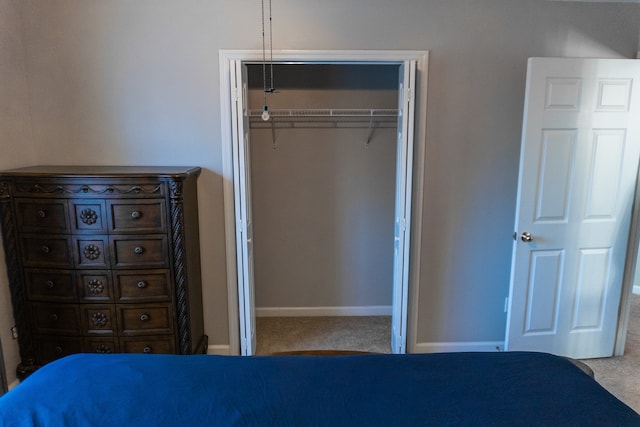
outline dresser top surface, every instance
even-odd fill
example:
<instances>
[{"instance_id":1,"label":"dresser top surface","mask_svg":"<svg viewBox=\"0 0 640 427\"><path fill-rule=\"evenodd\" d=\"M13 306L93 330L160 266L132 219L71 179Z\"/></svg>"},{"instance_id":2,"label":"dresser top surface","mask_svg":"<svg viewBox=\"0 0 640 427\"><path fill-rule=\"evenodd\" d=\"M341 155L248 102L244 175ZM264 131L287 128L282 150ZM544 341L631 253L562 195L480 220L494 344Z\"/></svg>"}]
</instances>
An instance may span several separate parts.
<instances>
[{"instance_id":1,"label":"dresser top surface","mask_svg":"<svg viewBox=\"0 0 640 427\"><path fill-rule=\"evenodd\" d=\"M191 175L199 175L201 171L201 167L175 166L69 166L47 165L32 166L0 171L0 176L39 177L43 176L68 177L119 177L123 176L134 177L138 176L143 177L155 176L162 177L183 177Z\"/></svg>"}]
</instances>

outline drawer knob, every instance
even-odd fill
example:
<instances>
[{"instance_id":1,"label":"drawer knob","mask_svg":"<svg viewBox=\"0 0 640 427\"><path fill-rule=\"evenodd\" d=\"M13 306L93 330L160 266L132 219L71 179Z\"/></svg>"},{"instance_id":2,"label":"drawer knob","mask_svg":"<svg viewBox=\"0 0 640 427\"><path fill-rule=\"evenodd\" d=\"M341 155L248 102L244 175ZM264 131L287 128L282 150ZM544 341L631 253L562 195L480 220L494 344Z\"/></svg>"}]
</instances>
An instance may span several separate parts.
<instances>
[{"instance_id":1,"label":"drawer knob","mask_svg":"<svg viewBox=\"0 0 640 427\"><path fill-rule=\"evenodd\" d=\"M42 252L46 254L50 253L50 248L48 246L44 245L41 248Z\"/></svg>"},{"instance_id":2,"label":"drawer knob","mask_svg":"<svg viewBox=\"0 0 640 427\"><path fill-rule=\"evenodd\" d=\"M142 254L144 252L144 248L139 246L136 246L134 249L134 253L137 254Z\"/></svg>"},{"instance_id":3,"label":"drawer knob","mask_svg":"<svg viewBox=\"0 0 640 427\"><path fill-rule=\"evenodd\" d=\"M46 283L46 286L51 289L52 288L55 286L54 282L50 280L49 279Z\"/></svg>"},{"instance_id":4,"label":"drawer knob","mask_svg":"<svg viewBox=\"0 0 640 427\"><path fill-rule=\"evenodd\" d=\"M54 349L55 353L60 354L62 354L63 350L62 347L58 346L57 345Z\"/></svg>"},{"instance_id":5,"label":"drawer knob","mask_svg":"<svg viewBox=\"0 0 640 427\"><path fill-rule=\"evenodd\" d=\"M53 321L58 321L59 318L57 314L56 315L55 313L50 315L50 319Z\"/></svg>"},{"instance_id":6,"label":"drawer knob","mask_svg":"<svg viewBox=\"0 0 640 427\"><path fill-rule=\"evenodd\" d=\"M45 218L46 216L46 212L43 210L39 210L37 213L40 218Z\"/></svg>"},{"instance_id":7,"label":"drawer knob","mask_svg":"<svg viewBox=\"0 0 640 427\"><path fill-rule=\"evenodd\" d=\"M146 288L147 284L147 283L143 281L139 281L137 284L137 287L141 289Z\"/></svg>"},{"instance_id":8,"label":"drawer knob","mask_svg":"<svg viewBox=\"0 0 640 427\"><path fill-rule=\"evenodd\" d=\"M151 347L150 346L146 346L143 348L143 352L146 353L151 353L152 351Z\"/></svg>"},{"instance_id":9,"label":"drawer knob","mask_svg":"<svg viewBox=\"0 0 640 427\"><path fill-rule=\"evenodd\" d=\"M132 219L137 220L137 219L141 218L142 214L140 211L133 211L131 214Z\"/></svg>"},{"instance_id":10,"label":"drawer knob","mask_svg":"<svg viewBox=\"0 0 640 427\"><path fill-rule=\"evenodd\" d=\"M142 321L146 321L145 322L149 320L150 318L151 317L147 314L143 314L140 316L140 320Z\"/></svg>"}]
</instances>

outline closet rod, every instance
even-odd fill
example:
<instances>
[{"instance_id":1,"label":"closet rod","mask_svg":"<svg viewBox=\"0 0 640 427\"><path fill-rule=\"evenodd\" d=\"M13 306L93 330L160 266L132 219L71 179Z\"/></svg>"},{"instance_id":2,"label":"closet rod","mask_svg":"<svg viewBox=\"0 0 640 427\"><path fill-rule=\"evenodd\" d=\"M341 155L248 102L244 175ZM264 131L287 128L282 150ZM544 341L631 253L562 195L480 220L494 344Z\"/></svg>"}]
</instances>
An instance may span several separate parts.
<instances>
[{"instance_id":1,"label":"closet rod","mask_svg":"<svg viewBox=\"0 0 640 427\"><path fill-rule=\"evenodd\" d=\"M270 108L269 112L271 117L275 119L284 119L287 121L364 121L368 122L372 120L381 121L396 121L398 116L398 109L277 109L271 110ZM262 110L254 109L256 110L249 110L249 119L261 119Z\"/></svg>"},{"instance_id":2,"label":"closet rod","mask_svg":"<svg viewBox=\"0 0 640 427\"><path fill-rule=\"evenodd\" d=\"M279 109L269 110L270 119L265 122L262 118L263 110L248 110L249 123L251 128L271 128L273 148L277 148L275 128L364 128L368 128L366 140L366 146L370 143L375 128L397 128L398 109Z\"/></svg>"}]
</instances>

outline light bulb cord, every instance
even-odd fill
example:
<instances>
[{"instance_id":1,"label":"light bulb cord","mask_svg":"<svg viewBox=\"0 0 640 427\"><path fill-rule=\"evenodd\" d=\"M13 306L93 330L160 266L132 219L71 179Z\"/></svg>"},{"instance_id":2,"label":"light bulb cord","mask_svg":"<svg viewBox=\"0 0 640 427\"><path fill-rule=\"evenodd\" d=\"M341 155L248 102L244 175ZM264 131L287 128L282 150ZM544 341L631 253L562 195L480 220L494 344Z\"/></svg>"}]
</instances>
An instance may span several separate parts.
<instances>
[{"instance_id":1,"label":"light bulb cord","mask_svg":"<svg viewBox=\"0 0 640 427\"><path fill-rule=\"evenodd\" d=\"M269 117L267 105L267 94L275 92L274 85L273 54L272 7L272 1L269 0L269 43L270 55L269 59L270 77L270 84L267 88L267 66L266 43L265 20L265 0L261 0L261 4L262 8L261 12L262 16L262 50L263 82L263 95L264 99L263 112L262 116L263 120L268 120Z\"/></svg>"}]
</instances>

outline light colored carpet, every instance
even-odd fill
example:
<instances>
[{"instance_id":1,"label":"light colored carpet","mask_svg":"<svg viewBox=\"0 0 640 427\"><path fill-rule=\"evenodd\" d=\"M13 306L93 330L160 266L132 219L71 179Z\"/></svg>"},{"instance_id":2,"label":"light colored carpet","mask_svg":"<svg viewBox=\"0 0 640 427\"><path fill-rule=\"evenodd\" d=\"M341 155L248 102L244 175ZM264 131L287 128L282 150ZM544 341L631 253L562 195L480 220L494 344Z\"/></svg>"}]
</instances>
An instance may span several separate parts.
<instances>
[{"instance_id":1,"label":"light colored carpet","mask_svg":"<svg viewBox=\"0 0 640 427\"><path fill-rule=\"evenodd\" d=\"M629 329L625 346L625 352L624 356L599 359L592 359L582 361L592 368L594 372L596 380L610 392L636 411L640 413L640 295L632 295L631 309L629 323Z\"/></svg>"},{"instance_id":2,"label":"light colored carpet","mask_svg":"<svg viewBox=\"0 0 640 427\"><path fill-rule=\"evenodd\" d=\"M383 353L390 353L391 320L390 316L362 316L350 317L259 317L256 321L257 345L256 354L261 355L285 351L310 350L350 350Z\"/></svg>"}]
</instances>

